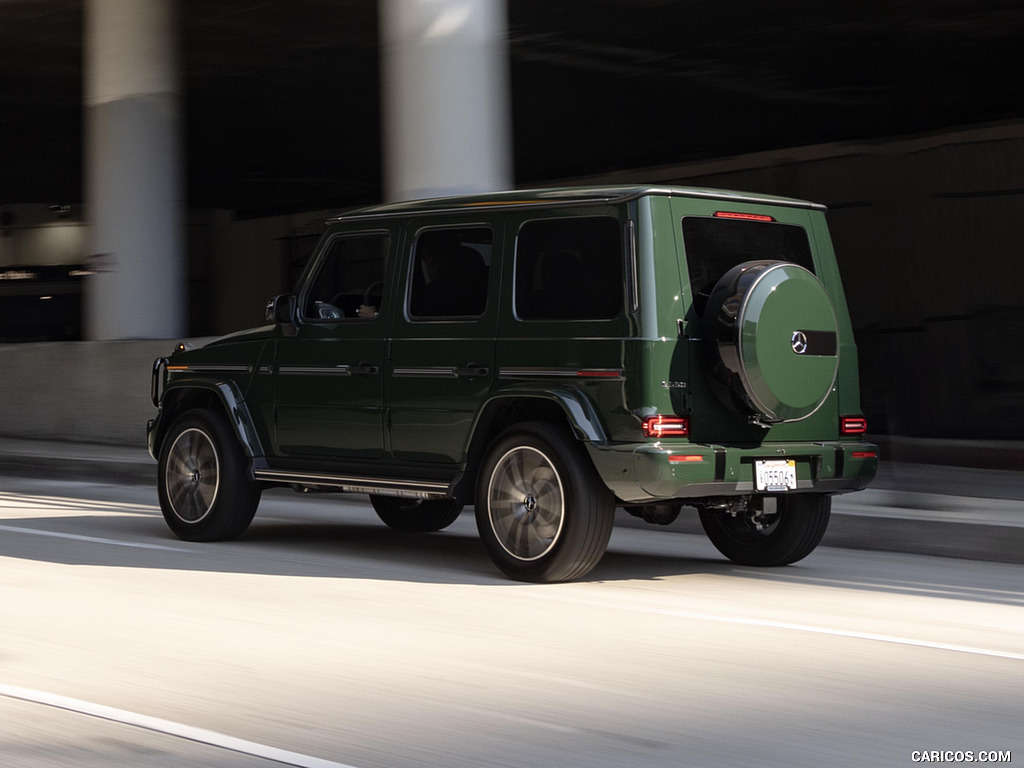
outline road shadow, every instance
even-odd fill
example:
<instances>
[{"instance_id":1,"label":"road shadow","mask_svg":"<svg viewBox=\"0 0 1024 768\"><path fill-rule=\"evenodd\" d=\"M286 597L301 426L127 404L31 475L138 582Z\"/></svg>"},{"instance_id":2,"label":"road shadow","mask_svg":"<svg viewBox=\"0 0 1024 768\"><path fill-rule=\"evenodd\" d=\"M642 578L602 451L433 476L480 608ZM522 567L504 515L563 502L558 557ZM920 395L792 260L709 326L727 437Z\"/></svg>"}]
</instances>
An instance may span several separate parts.
<instances>
[{"instance_id":1,"label":"road shadow","mask_svg":"<svg viewBox=\"0 0 1024 768\"><path fill-rule=\"evenodd\" d=\"M120 488L96 486L77 498L53 488L54 496L40 495L38 488L23 490L32 496L3 495L13 506L5 507L8 515L21 504L31 507L33 513L0 518L0 556L75 565L469 585L519 585L496 570L478 535L471 507L447 531L419 535L393 531L379 521L365 497L334 495L295 497L290 491L268 492L252 525L239 539L230 542L196 543L180 541L170 533L152 499ZM945 569L941 559L832 548L826 543L805 560L784 568L759 569L731 564L711 546L696 520L678 520L674 530L647 525L621 512L605 557L581 582L638 582L708 575L786 584L812 583L847 589L1024 605L1019 568L983 563L975 570Z\"/></svg>"},{"instance_id":2,"label":"road shadow","mask_svg":"<svg viewBox=\"0 0 1024 768\"><path fill-rule=\"evenodd\" d=\"M203 543L184 542L173 537L157 514L66 514L48 517L8 518L0 521L0 556L57 564L336 579L352 579L437 584L528 586L508 579L495 568L478 536L471 512L465 512L449 530L426 534L401 533L388 528L371 515L334 521L259 519L236 541ZM579 582L607 583L649 581L710 575L790 585L804 584L829 585L838 588L1024 606L1024 593L1017 569L1006 565L995 582L991 570L966 577L961 569L948 579L937 578L933 559L915 558L928 575L914 566L906 573L880 569L876 576L864 576L864 558L885 562L894 555L823 549L799 563L782 568L761 569L735 565L716 554L702 536L661 531L617 528L607 553L597 567Z\"/></svg>"},{"instance_id":3,"label":"road shadow","mask_svg":"<svg viewBox=\"0 0 1024 768\"><path fill-rule=\"evenodd\" d=\"M363 514L343 513L336 519L277 518L271 510L265 518L258 515L245 533L234 541L197 543L175 539L157 513L89 514L87 510L97 502L60 504L62 514L0 519L0 556L60 564L329 578L354 578L439 583L516 585L496 569L478 536L470 508L447 530L426 534L397 532L381 523L368 507ZM684 545L677 554L628 549L624 553L613 538L613 546L595 570L582 581L642 580L696 573L723 572L731 567L728 561L689 556ZM692 538L668 533L675 541Z\"/></svg>"}]
</instances>

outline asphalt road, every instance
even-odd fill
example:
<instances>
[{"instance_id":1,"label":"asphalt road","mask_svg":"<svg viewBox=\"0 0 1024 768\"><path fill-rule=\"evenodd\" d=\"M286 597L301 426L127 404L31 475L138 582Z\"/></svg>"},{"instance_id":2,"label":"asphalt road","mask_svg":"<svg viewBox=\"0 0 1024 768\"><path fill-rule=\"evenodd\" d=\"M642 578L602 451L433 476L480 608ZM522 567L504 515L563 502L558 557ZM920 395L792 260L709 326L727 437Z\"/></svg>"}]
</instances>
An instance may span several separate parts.
<instances>
[{"instance_id":1,"label":"asphalt road","mask_svg":"<svg viewBox=\"0 0 1024 768\"><path fill-rule=\"evenodd\" d=\"M529 586L507 581L490 565L468 513L442 534L400 535L385 528L361 501L270 492L246 537L231 543L193 544L172 539L160 518L151 488L5 478L0 489L0 766L314 766L318 768L444 768L660 766L913 766L924 757L1024 760L1024 579L1019 565L821 547L804 562L784 569L761 570L730 565L699 535L616 527L607 556L585 582Z\"/></svg>"}]
</instances>

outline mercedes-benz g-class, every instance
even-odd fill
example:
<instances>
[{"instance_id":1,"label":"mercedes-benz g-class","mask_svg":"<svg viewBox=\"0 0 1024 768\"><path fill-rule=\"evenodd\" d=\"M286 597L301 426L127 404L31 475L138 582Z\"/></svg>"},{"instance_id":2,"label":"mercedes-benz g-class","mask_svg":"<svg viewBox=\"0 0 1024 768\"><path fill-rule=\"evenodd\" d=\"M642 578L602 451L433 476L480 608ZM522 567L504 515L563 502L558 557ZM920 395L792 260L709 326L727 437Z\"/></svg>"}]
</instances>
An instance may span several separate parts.
<instances>
[{"instance_id":1,"label":"mercedes-benz g-class","mask_svg":"<svg viewBox=\"0 0 1024 768\"><path fill-rule=\"evenodd\" d=\"M864 440L854 339L823 207L804 201L709 189L643 186L521 191L380 205L333 218L293 293L270 300L266 326L225 337L197 349L184 344L154 365L153 398L160 411L148 428L164 517L175 534L191 541L240 536L252 519L264 487L283 486L365 493L385 524L403 531L440 531L473 504L479 533L496 565L513 579L564 581L589 573L606 550L617 505L652 523L669 523L685 508L697 514L713 545L734 562L765 566L787 565L810 554L825 533L832 495L865 488L877 470L877 448Z\"/></svg>"}]
</instances>

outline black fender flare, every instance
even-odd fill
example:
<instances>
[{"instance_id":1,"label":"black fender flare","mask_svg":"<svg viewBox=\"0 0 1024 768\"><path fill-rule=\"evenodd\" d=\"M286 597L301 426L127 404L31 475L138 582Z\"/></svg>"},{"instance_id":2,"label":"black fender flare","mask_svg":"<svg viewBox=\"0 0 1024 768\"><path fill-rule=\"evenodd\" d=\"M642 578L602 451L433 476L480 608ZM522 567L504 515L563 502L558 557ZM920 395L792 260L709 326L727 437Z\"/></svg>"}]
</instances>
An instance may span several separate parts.
<instances>
[{"instance_id":1,"label":"black fender flare","mask_svg":"<svg viewBox=\"0 0 1024 768\"><path fill-rule=\"evenodd\" d=\"M163 393L160 423L156 434L151 442L154 451L158 453L163 436L170 424L178 415L191 407L197 391L205 395L212 395L220 405L227 420L231 426L247 458L253 459L265 457L264 448L255 427L254 421L242 393L235 382L215 379L191 378L170 384Z\"/></svg>"},{"instance_id":2,"label":"black fender flare","mask_svg":"<svg viewBox=\"0 0 1024 768\"><path fill-rule=\"evenodd\" d=\"M548 421L557 414L559 418L564 418L576 439L585 442L605 443L609 440L597 410L586 394L570 387L539 386L527 383L506 387L490 394L477 413L464 453L465 465L451 485L451 495L472 504L477 467L484 454L491 438L496 436L494 428L500 414L508 408L529 408L532 402L547 410Z\"/></svg>"},{"instance_id":3,"label":"black fender flare","mask_svg":"<svg viewBox=\"0 0 1024 768\"><path fill-rule=\"evenodd\" d=\"M473 456L485 441L497 414L508 407L529 407L530 401L544 404L552 414L557 411L567 421L577 439L588 442L603 443L608 441L607 433L597 410L586 394L572 387L540 386L526 383L507 387L490 394L477 413L465 454L471 463Z\"/></svg>"}]
</instances>

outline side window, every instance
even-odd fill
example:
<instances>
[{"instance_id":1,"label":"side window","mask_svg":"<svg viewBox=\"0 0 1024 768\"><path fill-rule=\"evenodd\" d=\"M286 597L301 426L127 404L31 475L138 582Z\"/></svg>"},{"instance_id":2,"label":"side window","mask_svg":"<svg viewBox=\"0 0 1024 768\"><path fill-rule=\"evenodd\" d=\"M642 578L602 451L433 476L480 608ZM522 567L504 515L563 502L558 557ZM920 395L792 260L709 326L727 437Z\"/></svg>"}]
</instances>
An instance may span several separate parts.
<instances>
[{"instance_id":1,"label":"side window","mask_svg":"<svg viewBox=\"0 0 1024 768\"><path fill-rule=\"evenodd\" d=\"M368 235L340 236L330 241L320 263L314 280L303 301L302 314L308 320L373 319L381 309L386 263L389 246L389 235L377 233Z\"/></svg>"},{"instance_id":2,"label":"side window","mask_svg":"<svg viewBox=\"0 0 1024 768\"><path fill-rule=\"evenodd\" d=\"M483 316L487 306L488 278L493 250L493 233L487 227L471 227L456 229L435 229L422 231L416 239L409 286L409 316L414 320L426 320L456 318L473 318Z\"/></svg>"},{"instance_id":3,"label":"side window","mask_svg":"<svg viewBox=\"0 0 1024 768\"><path fill-rule=\"evenodd\" d=\"M623 248L621 227L616 219L609 217L581 217L577 218L536 220L523 225L518 235L515 268L515 311L518 318L524 320L595 320L610 319L619 315L623 308Z\"/></svg>"}]
</instances>

